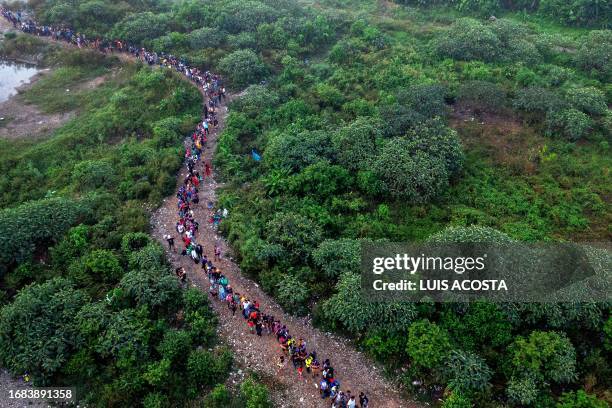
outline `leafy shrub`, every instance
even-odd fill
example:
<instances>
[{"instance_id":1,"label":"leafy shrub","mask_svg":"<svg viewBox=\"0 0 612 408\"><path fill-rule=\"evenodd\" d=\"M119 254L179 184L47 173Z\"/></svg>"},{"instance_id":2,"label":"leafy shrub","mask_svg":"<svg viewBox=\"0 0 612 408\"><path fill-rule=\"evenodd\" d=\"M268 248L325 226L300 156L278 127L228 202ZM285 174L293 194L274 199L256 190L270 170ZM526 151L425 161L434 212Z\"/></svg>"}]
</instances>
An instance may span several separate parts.
<instances>
[{"instance_id":1,"label":"leafy shrub","mask_svg":"<svg viewBox=\"0 0 612 408\"><path fill-rule=\"evenodd\" d=\"M248 378L240 385L240 394L245 404L245 408L270 408L273 406L269 396L267 388L264 385L256 383L252 378Z\"/></svg>"},{"instance_id":2,"label":"leafy shrub","mask_svg":"<svg viewBox=\"0 0 612 408\"><path fill-rule=\"evenodd\" d=\"M87 160L78 163L74 168L72 174L73 182L77 187L79 191L85 191L98 188L107 188L113 186L117 180L117 176L113 167L108 161Z\"/></svg>"},{"instance_id":3,"label":"leafy shrub","mask_svg":"<svg viewBox=\"0 0 612 408\"><path fill-rule=\"evenodd\" d=\"M309 259L311 253L321 240L323 235L321 227L309 219L301 215L293 213L278 213L274 217L267 225L266 234L268 242L282 246L292 257L295 260L301 260L302 262Z\"/></svg>"},{"instance_id":4,"label":"leafy shrub","mask_svg":"<svg viewBox=\"0 0 612 408\"><path fill-rule=\"evenodd\" d=\"M605 82L609 82L612 77L612 64L610 64L609 57L612 51L612 30L592 30L582 40L576 56L576 61L579 67L591 74L599 78Z\"/></svg>"},{"instance_id":5,"label":"leafy shrub","mask_svg":"<svg viewBox=\"0 0 612 408\"><path fill-rule=\"evenodd\" d=\"M476 110L486 112L498 112L504 108L506 104L506 96L504 91L497 85L493 83L484 81L468 81L460 85L457 96L457 101L462 104L464 104Z\"/></svg>"},{"instance_id":6,"label":"leafy shrub","mask_svg":"<svg viewBox=\"0 0 612 408\"><path fill-rule=\"evenodd\" d=\"M468 398L457 392L452 392L449 397L444 400L441 407L444 408L472 408L473 406L472 402Z\"/></svg>"},{"instance_id":7,"label":"leafy shrub","mask_svg":"<svg viewBox=\"0 0 612 408\"><path fill-rule=\"evenodd\" d=\"M596 115L603 115L608 111L605 95L603 92L596 88L592 87L586 87L584 88L571 88L567 90L566 97L571 105L577 109L589 114Z\"/></svg>"},{"instance_id":8,"label":"leafy shrub","mask_svg":"<svg viewBox=\"0 0 612 408\"><path fill-rule=\"evenodd\" d=\"M379 126L364 118L358 118L357 120L341 128L333 134L332 139L338 162L350 170L358 170L367 168L376 151L376 141L379 135Z\"/></svg>"},{"instance_id":9,"label":"leafy shrub","mask_svg":"<svg viewBox=\"0 0 612 408\"><path fill-rule=\"evenodd\" d=\"M226 351L222 351L220 356L216 356L210 351L200 349L191 351L188 357L187 366L189 377L195 384L210 387L222 382L222 379L226 377L231 365L231 354Z\"/></svg>"},{"instance_id":10,"label":"leafy shrub","mask_svg":"<svg viewBox=\"0 0 612 408\"><path fill-rule=\"evenodd\" d=\"M409 327L408 338L406 345L406 350L413 363L421 367L430 369L438 367L446 358L450 351L450 341L447 332L435 324L427 320L421 320L414 323Z\"/></svg>"},{"instance_id":11,"label":"leafy shrub","mask_svg":"<svg viewBox=\"0 0 612 408\"><path fill-rule=\"evenodd\" d=\"M464 154L456 131L448 127L439 119L434 119L425 122L418 125L413 129L407 132L406 137L408 141L408 154L413 155L419 152L422 152L443 163L449 176L456 176L461 171L464 159Z\"/></svg>"},{"instance_id":12,"label":"leafy shrub","mask_svg":"<svg viewBox=\"0 0 612 408\"><path fill-rule=\"evenodd\" d=\"M373 170L375 175L382 183L385 193L394 199L403 200L413 203L422 203L429 202L447 189L449 176L445 162L422 151L414 152L412 143L408 139L395 138L386 143L374 161Z\"/></svg>"},{"instance_id":13,"label":"leafy shrub","mask_svg":"<svg viewBox=\"0 0 612 408\"><path fill-rule=\"evenodd\" d=\"M415 306L409 303L376 303L370 302L363 298L361 291L361 281L360 275L353 273L344 273L336 285L336 294L325 301L322 307L323 318L333 327L345 330L355 335L361 335L366 329L381 329L393 331L402 330L416 318L417 314Z\"/></svg>"},{"instance_id":14,"label":"leafy shrub","mask_svg":"<svg viewBox=\"0 0 612 408\"><path fill-rule=\"evenodd\" d=\"M267 73L267 68L259 56L249 49L242 49L233 52L222 58L219 63L219 68L222 73L232 80L232 84L236 87L241 88L254 83L258 82L264 78Z\"/></svg>"},{"instance_id":15,"label":"leafy shrub","mask_svg":"<svg viewBox=\"0 0 612 408\"><path fill-rule=\"evenodd\" d=\"M115 25L110 35L111 37L116 38L128 39L137 44L142 44L147 40L156 38L161 36L168 32L169 24L169 16L162 14L156 14L149 11L130 15L119 22Z\"/></svg>"},{"instance_id":16,"label":"leafy shrub","mask_svg":"<svg viewBox=\"0 0 612 408\"><path fill-rule=\"evenodd\" d=\"M533 375L527 375L520 378L512 378L508 383L506 391L509 399L516 404L529 405L535 402L539 394L539 388Z\"/></svg>"},{"instance_id":17,"label":"leafy shrub","mask_svg":"<svg viewBox=\"0 0 612 408\"><path fill-rule=\"evenodd\" d=\"M356 273L359 271L360 263L360 253L361 247L359 241L351 239L341 239L339 240L326 240L320 243L316 250L313 251L313 259L315 264L330 278L335 279L347 272Z\"/></svg>"},{"instance_id":18,"label":"leafy shrub","mask_svg":"<svg viewBox=\"0 0 612 408\"><path fill-rule=\"evenodd\" d=\"M68 280L57 278L41 284L31 286L19 292L13 302L0 310L0 358L3 365L15 373L29 372L38 384L46 385L64 365L72 354L81 346L76 323L76 314L89 300L84 291L76 290Z\"/></svg>"},{"instance_id":19,"label":"leafy shrub","mask_svg":"<svg viewBox=\"0 0 612 408\"><path fill-rule=\"evenodd\" d=\"M140 270L127 272L119 283L118 288L122 290L122 295L127 302L133 306L145 306L155 310L161 309L174 310L180 298L180 287L175 277L168 274L162 276L154 270Z\"/></svg>"},{"instance_id":20,"label":"leafy shrub","mask_svg":"<svg viewBox=\"0 0 612 408\"><path fill-rule=\"evenodd\" d=\"M309 298L309 292L308 288L304 282L291 275L285 275L283 279L277 284L277 288L276 296L279 302L284 307L282 308L292 314L299 315L306 313L306 303Z\"/></svg>"},{"instance_id":21,"label":"leafy shrub","mask_svg":"<svg viewBox=\"0 0 612 408\"><path fill-rule=\"evenodd\" d=\"M607 408L608 404L604 401L599 399L594 395L587 394L584 390L576 390L578 391L566 392L564 393L556 404L555 408Z\"/></svg>"},{"instance_id":22,"label":"leafy shrub","mask_svg":"<svg viewBox=\"0 0 612 408\"><path fill-rule=\"evenodd\" d=\"M576 141L586 136L592 128L593 123L590 117L586 114L576 109L571 108L569 109L565 109L558 112L551 112L547 117L547 133L551 135L555 135L559 132L561 136L570 140L571 141Z\"/></svg>"},{"instance_id":23,"label":"leafy shrub","mask_svg":"<svg viewBox=\"0 0 612 408\"><path fill-rule=\"evenodd\" d=\"M425 120L425 117L414 110L402 105L395 103L397 104L385 105L380 108L380 114L382 121L382 129L384 136L388 137L397 136L402 136L409 130Z\"/></svg>"},{"instance_id":24,"label":"leafy shrub","mask_svg":"<svg viewBox=\"0 0 612 408\"><path fill-rule=\"evenodd\" d=\"M493 373L484 360L476 354L459 350L453 350L445 364L445 369L448 379L448 386L455 392L465 393L476 392L481 392L486 390L492 377Z\"/></svg>"},{"instance_id":25,"label":"leafy shrub","mask_svg":"<svg viewBox=\"0 0 612 408\"><path fill-rule=\"evenodd\" d=\"M427 119L438 117L445 117L448 113L448 108L445 102L446 89L442 85L436 84L417 84L409 87L408 89L400 91L397 96L398 103L418 113Z\"/></svg>"},{"instance_id":26,"label":"leafy shrub","mask_svg":"<svg viewBox=\"0 0 612 408\"><path fill-rule=\"evenodd\" d=\"M264 152L264 158L271 166L279 168L285 168L294 171L298 171L309 165L320 161L333 159L333 150L330 135L324 131L305 131L303 132L291 132L287 134L279 135L273 135L269 141Z\"/></svg>"},{"instance_id":27,"label":"leafy shrub","mask_svg":"<svg viewBox=\"0 0 612 408\"><path fill-rule=\"evenodd\" d=\"M553 381L559 383L568 383L576 377L576 354L573 345L564 333L533 331L528 338L518 336L509 347L509 372L515 375L528 375L539 381Z\"/></svg>"},{"instance_id":28,"label":"leafy shrub","mask_svg":"<svg viewBox=\"0 0 612 408\"><path fill-rule=\"evenodd\" d=\"M230 406L231 396L225 385L219 384L204 398L204 406L208 408L224 408Z\"/></svg>"},{"instance_id":29,"label":"leafy shrub","mask_svg":"<svg viewBox=\"0 0 612 408\"><path fill-rule=\"evenodd\" d=\"M274 108L280 103L280 99L278 93L277 93L268 87L260 85L250 85L243 93L243 95L231 102L231 109L244 113L250 117L254 117L267 109Z\"/></svg>"},{"instance_id":30,"label":"leafy shrub","mask_svg":"<svg viewBox=\"0 0 612 408\"><path fill-rule=\"evenodd\" d=\"M203 48L217 48L226 40L227 34L215 28L209 27L203 27L192 31L187 36L189 43L190 48L195 50Z\"/></svg>"},{"instance_id":31,"label":"leafy shrub","mask_svg":"<svg viewBox=\"0 0 612 408\"><path fill-rule=\"evenodd\" d=\"M0 275L14 262L23 262L31 258L33 253L39 245L48 245L64 235L68 229L84 220L89 211L85 201L77 201L61 198L54 198L37 201L32 201L14 208L0 210Z\"/></svg>"},{"instance_id":32,"label":"leafy shrub","mask_svg":"<svg viewBox=\"0 0 612 408\"><path fill-rule=\"evenodd\" d=\"M492 62L500 59L502 55L502 43L494 32L488 27L474 19L466 18L462 18L453 23L449 30L436 40L435 47L439 55L460 60L480 60L488 62Z\"/></svg>"},{"instance_id":33,"label":"leafy shrub","mask_svg":"<svg viewBox=\"0 0 612 408\"><path fill-rule=\"evenodd\" d=\"M540 115L545 114L550 111L555 112L561 109L564 105L564 101L557 93L543 88L535 87L530 87L521 90L518 92L514 101L514 107L519 110Z\"/></svg>"}]
</instances>

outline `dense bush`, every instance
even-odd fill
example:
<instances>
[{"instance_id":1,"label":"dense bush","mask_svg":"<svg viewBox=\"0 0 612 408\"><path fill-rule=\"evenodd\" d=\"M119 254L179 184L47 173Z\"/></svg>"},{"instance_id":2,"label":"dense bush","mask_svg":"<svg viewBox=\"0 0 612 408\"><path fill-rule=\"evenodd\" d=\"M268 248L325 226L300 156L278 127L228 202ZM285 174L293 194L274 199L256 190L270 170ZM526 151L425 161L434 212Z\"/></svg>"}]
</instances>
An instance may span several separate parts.
<instances>
[{"instance_id":1,"label":"dense bush","mask_svg":"<svg viewBox=\"0 0 612 408\"><path fill-rule=\"evenodd\" d=\"M432 156L422 151L416 151L409 139L396 138L385 143L374 162L373 169L374 173L382 183L385 193L395 199L404 200L410 203L423 203L431 201L445 191L448 186L449 176L445 161L441 158Z\"/></svg>"},{"instance_id":2,"label":"dense bush","mask_svg":"<svg viewBox=\"0 0 612 408\"><path fill-rule=\"evenodd\" d=\"M23 262L33 257L35 251L40 247L45 250L67 232L69 228L85 220L90 210L88 204L84 201L76 201L68 199L56 198L30 202L14 208L0 211L0 261L0 272L6 272L14 262Z\"/></svg>"},{"instance_id":3,"label":"dense bush","mask_svg":"<svg viewBox=\"0 0 612 408\"><path fill-rule=\"evenodd\" d=\"M371 161L376 152L377 140L380 132L378 124L374 123L365 118L360 118L346 126L341 128L333 134L332 141L334 148L337 153L337 159L339 163L348 169L353 171L364 170L371 165Z\"/></svg>"},{"instance_id":4,"label":"dense bush","mask_svg":"<svg viewBox=\"0 0 612 408\"><path fill-rule=\"evenodd\" d=\"M241 88L260 81L266 76L267 69L260 57L251 50L247 49L241 49L233 52L222 58L219 62L219 68L221 72L231 79L233 85L237 88Z\"/></svg>"},{"instance_id":5,"label":"dense bush","mask_svg":"<svg viewBox=\"0 0 612 408\"><path fill-rule=\"evenodd\" d=\"M276 134L271 137L264 152L264 158L269 165L279 168L283 168L294 171L299 171L311 164L321 161L333 159L333 150L331 138L329 133L324 131L304 131L302 132L291 132L287 134Z\"/></svg>"},{"instance_id":6,"label":"dense bush","mask_svg":"<svg viewBox=\"0 0 612 408\"><path fill-rule=\"evenodd\" d=\"M502 43L494 32L487 26L473 19L465 18L458 20L452 25L447 33L439 39L435 45L437 51L440 55L454 58L460 60L471 60L494 61L501 59L502 53Z\"/></svg>"},{"instance_id":7,"label":"dense bush","mask_svg":"<svg viewBox=\"0 0 612 408\"><path fill-rule=\"evenodd\" d=\"M43 385L51 384L55 374L63 368L72 353L78 351L82 344L76 320L77 313L89 300L88 296L82 291L75 289L70 281L58 278L39 285L31 286L20 292L12 303L2 308L0 312L0 356L3 365L15 373L30 372L36 384Z\"/></svg>"},{"instance_id":8,"label":"dense bush","mask_svg":"<svg viewBox=\"0 0 612 408\"><path fill-rule=\"evenodd\" d=\"M506 104L506 96L503 90L496 84L484 81L469 81L462 84L461 85L457 93L457 101L477 111L488 112L498 112L504 108Z\"/></svg>"},{"instance_id":9,"label":"dense bush","mask_svg":"<svg viewBox=\"0 0 612 408\"><path fill-rule=\"evenodd\" d=\"M612 30L596 30L588 33L582 40L576 56L576 61L579 66L586 71L599 78L605 82L609 82L612 77L612 65L609 61L609 56L612 49Z\"/></svg>"}]
</instances>

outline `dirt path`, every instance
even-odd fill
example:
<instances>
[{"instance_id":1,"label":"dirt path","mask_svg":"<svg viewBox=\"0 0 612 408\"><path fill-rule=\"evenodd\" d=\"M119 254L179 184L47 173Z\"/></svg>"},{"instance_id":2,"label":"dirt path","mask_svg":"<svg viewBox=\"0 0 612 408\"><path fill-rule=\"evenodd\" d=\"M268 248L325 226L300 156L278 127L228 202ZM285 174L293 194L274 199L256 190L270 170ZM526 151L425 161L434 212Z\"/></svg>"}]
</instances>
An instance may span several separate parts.
<instances>
[{"instance_id":1,"label":"dirt path","mask_svg":"<svg viewBox=\"0 0 612 408\"><path fill-rule=\"evenodd\" d=\"M249 299L260 301L262 313L273 315L286 325L294 338L304 338L309 350L316 350L320 360L330 359L344 391L350 390L355 396L363 390L370 397L370 407L418 407L418 404L402 400L396 387L383 377L382 372L372 361L353 348L347 339L317 330L308 321L285 314L278 304L255 283L241 274L239 267L227 256L232 252L228 244L213 228L208 221L212 214L205 204L210 201L216 204L216 190L219 185L215 182L214 178L207 178L200 187L200 204L193 206L195 219L200 222L198 241L204 248L204 253L212 257L215 243L222 248L223 260L214 263L227 277L235 292L246 294ZM273 382L275 404L280 407L328 407L330 402L319 397L316 380L307 374L301 381L295 370L289 365L279 373L276 363L281 352L274 336L264 335L260 337L249 333L246 323L239 313L233 316L225 303L213 298L212 305L220 317L220 333L234 350L236 360L242 368L255 370ZM167 248L163 235L173 235L179 247L181 243L174 228L177 221L177 197L166 198L163 204L152 217L153 235ZM189 258L167 251L167 255L174 267L183 266L188 274L190 284L208 292L208 278L201 268ZM196 168L204 175L203 163L210 163L215 152L217 141L227 115L227 107L222 105L218 114L219 127L212 130L207 146ZM177 191L188 172L184 166L177 177Z\"/></svg>"}]
</instances>

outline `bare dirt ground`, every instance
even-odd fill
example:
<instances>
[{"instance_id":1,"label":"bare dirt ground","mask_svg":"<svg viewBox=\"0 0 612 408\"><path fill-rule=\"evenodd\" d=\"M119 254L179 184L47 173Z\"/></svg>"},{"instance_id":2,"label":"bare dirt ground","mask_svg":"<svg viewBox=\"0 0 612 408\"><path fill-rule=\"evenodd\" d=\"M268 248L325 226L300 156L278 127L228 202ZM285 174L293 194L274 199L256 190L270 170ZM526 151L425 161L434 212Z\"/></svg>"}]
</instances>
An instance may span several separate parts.
<instances>
[{"instance_id":1,"label":"bare dirt ground","mask_svg":"<svg viewBox=\"0 0 612 408\"><path fill-rule=\"evenodd\" d=\"M27 104L19 97L19 93L23 92L32 86L35 82L51 72L48 68L34 76L28 83L23 85L17 89L18 93L0 104L0 134L0 138L16 139L46 136L52 131L75 116L74 112L51 114L42 113L36 106ZM12 26L3 18L0 18L0 38L4 32L12 30Z\"/></svg>"},{"instance_id":2,"label":"bare dirt ground","mask_svg":"<svg viewBox=\"0 0 612 408\"><path fill-rule=\"evenodd\" d=\"M52 71L44 70L38 74L27 84L22 85L18 89L18 93L0 104L0 122L0 138L16 139L27 138L37 138L46 136L69 120L75 117L76 112L67 112L52 114L46 114L40 111L35 105L27 104L22 99L19 94L25 91L29 88L38 80Z\"/></svg>"},{"instance_id":3,"label":"bare dirt ground","mask_svg":"<svg viewBox=\"0 0 612 408\"><path fill-rule=\"evenodd\" d=\"M228 244L215 230L209 220L215 210L208 210L206 203L216 201L216 189L220 186L214 181L214 171L212 178L207 178L200 188L200 204L194 207L195 218L200 222L198 242L204 247L204 253L212 257L215 243L222 248L223 260L215 263L227 277L235 292L247 295L248 299L260 301L262 313L273 315L285 324L294 338L304 338L309 350L316 350L320 360L330 358L344 391L350 390L354 396L364 391L370 397L370 407L419 407L417 403L402 399L397 387L389 380L384 378L381 369L368 358L356 350L347 339L315 329L310 321L285 314L280 306L254 282L241 274L239 267L231 258L231 250ZM318 381L308 374L301 380L290 364L279 372L277 365L281 350L274 336L264 334L261 338L249 333L246 323L239 313L233 316L225 303L215 299L210 300L220 319L219 333L233 350L240 370L252 370L260 374L271 387L275 405L279 407L327 407L331 402L320 399L317 387ZM153 235L167 248L163 235L174 235L178 248L182 244L175 230L175 224L178 220L177 209L177 200L174 196L165 199L163 204L152 217ZM188 274L190 285L208 291L208 279L200 267L189 258L167 251L167 255L174 267L183 266ZM204 174L203 163L211 163L227 111L226 106L222 106L219 113L220 125L211 132L207 146L197 170ZM177 176L177 189L188 173L184 167Z\"/></svg>"},{"instance_id":4,"label":"bare dirt ground","mask_svg":"<svg viewBox=\"0 0 612 408\"><path fill-rule=\"evenodd\" d=\"M13 378L6 370L0 368L0 407L5 408L43 407L48 405L40 401L32 400L26 400L10 399L10 390L21 390L31 388L31 383L27 383L20 379Z\"/></svg>"}]
</instances>

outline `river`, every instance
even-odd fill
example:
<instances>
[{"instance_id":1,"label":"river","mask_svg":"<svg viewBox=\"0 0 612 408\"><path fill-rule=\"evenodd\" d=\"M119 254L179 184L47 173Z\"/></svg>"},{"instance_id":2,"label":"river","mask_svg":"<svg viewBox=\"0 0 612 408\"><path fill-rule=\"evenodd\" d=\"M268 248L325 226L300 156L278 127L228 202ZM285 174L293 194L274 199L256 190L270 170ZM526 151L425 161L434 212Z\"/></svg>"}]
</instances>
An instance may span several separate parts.
<instances>
[{"instance_id":1,"label":"river","mask_svg":"<svg viewBox=\"0 0 612 408\"><path fill-rule=\"evenodd\" d=\"M23 84L29 82L32 77L40 70L35 66L6 60L0 58L0 103L5 101L15 94L18 87Z\"/></svg>"}]
</instances>

